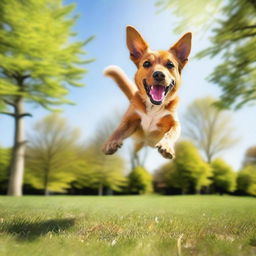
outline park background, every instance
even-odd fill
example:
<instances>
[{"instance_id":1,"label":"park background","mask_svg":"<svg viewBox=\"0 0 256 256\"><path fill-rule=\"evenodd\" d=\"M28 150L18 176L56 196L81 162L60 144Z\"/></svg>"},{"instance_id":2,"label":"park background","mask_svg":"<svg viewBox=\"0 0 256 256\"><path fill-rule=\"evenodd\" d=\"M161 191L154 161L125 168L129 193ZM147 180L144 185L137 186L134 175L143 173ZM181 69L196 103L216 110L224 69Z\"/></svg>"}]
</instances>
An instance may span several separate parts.
<instances>
[{"instance_id":1,"label":"park background","mask_svg":"<svg viewBox=\"0 0 256 256\"><path fill-rule=\"evenodd\" d=\"M183 83L180 93L181 102L178 110L182 126L181 140L191 141L199 152L201 160L210 163L216 158L221 158L216 163L227 170L215 172L224 172L220 179L229 179L229 172L235 172L232 178L248 164L255 161L255 132L256 120L252 117L255 110L253 103L255 96L254 88L255 74L253 57L255 52L249 47L255 38L246 36L237 43L232 41L232 37L237 35L228 30L234 21L234 17L226 17L229 11L221 11L226 5L219 0L214 4L196 0L193 9L185 2L177 4L166 1L158 3L154 1L75 1L76 7L72 13L80 16L70 29L76 32L70 42L89 40L82 48L87 52L86 58L89 63L85 66L87 74L80 76L82 88L68 87L68 97L75 105L64 104L55 108L63 111L50 117L50 111L39 104L25 103L26 112L32 114L33 118L24 117L28 149L26 155L27 159L25 179L26 193L41 193L45 186L46 193L72 193L76 193L71 184L84 180L76 189L90 188L79 193L96 193L96 187L110 192L129 193L129 189L121 189L128 186L125 177L137 166L156 184L159 177L166 188L170 187L172 167L170 161L165 160L153 149L145 149L140 154L140 161L135 163L131 156L132 144L128 139L116 157L104 157L98 148L117 125L128 104L127 100L112 80L103 76L102 70L111 63L122 67L132 80L136 69L130 60L125 41L125 28L127 24L135 26L149 43L152 49L168 49L184 32L192 31L193 35L192 51L189 63L182 73ZM61 143L70 143L75 147L68 152L60 148L56 158L63 158L57 160L59 168L49 167L51 160L42 159L42 152L32 155L28 152L35 151L37 136L42 137L48 132L51 136L55 129L63 129L63 133L77 129L76 134ZM11 116L1 115L0 128L2 153L1 158L1 192L6 193L10 163L10 150L13 144L14 122ZM192 166L192 170L178 170L191 176L190 186L196 186L195 175L198 180L202 177L206 179L199 187L204 190L213 180L213 169L198 175ZM226 39L228 51L222 53L220 48L211 56L212 49L206 50L206 56L199 58L199 53L208 48L224 44ZM209 106L221 97L229 110L217 111ZM249 69L248 74L238 77L241 69L236 66L239 61L243 63L245 57L244 69ZM231 185L223 185L224 192L235 192L237 187L233 180ZM236 49L232 50L233 45L247 50L233 59L228 56L236 53ZM229 24L221 23L219 34L213 32L213 28L218 27L217 18L228 20ZM212 131L207 127L218 111L219 115ZM221 75L230 80L228 85L232 90L224 87ZM160 169L169 163L169 170L163 171L166 175L154 175L154 173L162 173ZM227 36L223 42L218 42L222 28ZM86 161L86 158L94 158L91 148L95 144L95 162ZM52 21L38 21L39 26L50 26ZM254 23L249 19L240 21L243 26ZM196 16L197 8L205 8L206 12ZM215 74L215 83L206 79ZM41 142L37 150L46 152ZM251 188L246 190L256 191L252 180ZM250 32L255 28L249 28L241 33ZM79 151L78 156L74 156L72 150ZM235 109L241 102L245 103L239 109ZM244 5L238 14L243 16ZM116 175L116 184L109 184L113 180ZM74 3L71 1L63 1L66 5ZM9 97L2 92L3 100ZM49 127L42 128L48 121ZM227 97L225 91L232 92ZM191 193L195 190L191 188L187 191ZM248 194L243 187L243 194ZM23 25L29 26L29 21ZM217 68L223 69L220 73ZM205 114L200 110L205 109ZM230 72L225 71L226 67Z\"/></svg>"},{"instance_id":2,"label":"park background","mask_svg":"<svg viewBox=\"0 0 256 256\"><path fill-rule=\"evenodd\" d=\"M70 0L0 0L0 255L135 255L184 255L230 255L248 256L256 254L256 135L255 131L256 69L256 4L254 0L178 0L98 0L94 1ZM181 103L178 109L182 127L182 136L176 146L176 158L171 161L162 158L155 149L146 148L134 158L132 152L132 142L128 138L119 152L113 156L103 156L101 149L103 143L117 125L129 103L113 81L103 75L103 69L110 64L121 66L132 80L136 69L130 60L125 40L125 28L128 24L137 28L153 49L169 49L187 30L193 33L192 52L188 63L182 72L183 83L180 92Z\"/></svg>"},{"instance_id":3,"label":"park background","mask_svg":"<svg viewBox=\"0 0 256 256\"><path fill-rule=\"evenodd\" d=\"M82 88L70 88L68 98L76 104L73 106L65 105L60 108L64 111L57 115L70 126L80 130L79 147L83 144L87 146L101 133L104 135L97 139L102 142L106 139L110 129L115 127L122 114L128 106L128 102L114 83L109 79L104 77L102 72L105 67L111 64L116 64L123 68L128 75L132 79L136 70L135 65L129 60L125 40L125 28L127 24L135 26L149 43L152 49L168 49L182 35L175 30L181 18L171 12L172 8L163 8L164 5L157 6L155 1L105 1L97 2L77 1L73 14L81 15L72 29L78 34L72 40L83 40L93 36L94 38L84 47L88 53L86 58L93 61L85 67L89 71L82 79L81 83L86 86ZM221 9L222 3L211 6L198 1L200 7L207 7L208 13L215 10L215 17L211 17L206 26L191 22L193 26L183 26L183 33L189 30L193 31L193 43L192 52L189 63L182 74L183 84L180 94L181 102L179 109L179 114L183 128L182 139L192 140L202 154L202 158L206 161L203 147L191 133L186 136L185 126L191 105L196 101L204 98L210 102L218 99L222 92L220 87L206 80L218 64L225 62L225 58L221 58L220 54L213 58L206 57L200 60L195 57L197 53L211 46L209 39L212 35L210 23L221 15L215 8ZM230 136L234 143L227 141L219 143L224 143L224 150L217 150L215 157L221 157L235 172L240 170L245 166L246 151L254 146L256 120L251 117L256 108L247 103L243 108L233 112L221 113L228 124L217 124L215 133L219 133L223 137ZM51 170L49 174L49 186L56 187L52 192L64 192L72 178L68 179L62 176L73 176L73 181L77 176L70 166L69 170ZM138 164L143 166L145 170L152 174L167 162L154 149L146 149L140 155L141 160ZM31 137L35 128L35 124L50 114L48 110L34 104L26 104L27 112L32 114L34 118L26 118L26 134ZM13 143L14 125L11 117L2 115L1 120L1 144L3 148L10 148ZM131 156L132 146L128 140L119 154L121 159L117 160L116 165L125 170L116 170L120 174L127 175L134 166ZM32 174L36 180L31 187L42 188L44 180L44 166L48 163L42 163L39 169L31 170ZM63 179L58 186L55 178L59 175ZM184 11L186 17L187 6L182 2ZM104 156L97 161L109 161ZM99 172L108 172L106 168ZM9 166L5 157L5 165ZM27 183L32 184L28 177ZM69 5L72 1L65 1ZM102 154L96 150L95 154ZM235 77L233 82L236 83ZM103 176L109 175L104 173Z\"/></svg>"}]
</instances>

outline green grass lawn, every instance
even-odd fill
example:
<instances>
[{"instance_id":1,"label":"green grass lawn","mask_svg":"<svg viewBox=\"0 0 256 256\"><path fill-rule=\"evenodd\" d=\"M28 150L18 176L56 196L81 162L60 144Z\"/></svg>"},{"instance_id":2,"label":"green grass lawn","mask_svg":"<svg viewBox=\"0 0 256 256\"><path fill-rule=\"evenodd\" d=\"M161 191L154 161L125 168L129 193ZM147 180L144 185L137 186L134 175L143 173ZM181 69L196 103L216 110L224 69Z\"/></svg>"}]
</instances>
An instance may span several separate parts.
<instances>
[{"instance_id":1,"label":"green grass lawn","mask_svg":"<svg viewBox=\"0 0 256 256\"><path fill-rule=\"evenodd\" d=\"M154 256L163 255L183 255L218 255L222 256L235 255L256 255L256 198L219 196L137 196L103 197L84 197L58 196L46 197L27 196L22 198L0 197L0 255L21 256L68 255L95 255L99 256L110 255Z\"/></svg>"}]
</instances>

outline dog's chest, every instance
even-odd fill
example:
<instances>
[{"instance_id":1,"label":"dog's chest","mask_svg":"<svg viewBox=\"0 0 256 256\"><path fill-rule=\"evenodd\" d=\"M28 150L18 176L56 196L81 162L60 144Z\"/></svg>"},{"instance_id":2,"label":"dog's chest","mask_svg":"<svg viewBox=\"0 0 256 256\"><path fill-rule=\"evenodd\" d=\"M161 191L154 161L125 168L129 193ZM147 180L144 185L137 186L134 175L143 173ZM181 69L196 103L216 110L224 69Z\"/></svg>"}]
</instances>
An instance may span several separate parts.
<instances>
[{"instance_id":1,"label":"dog's chest","mask_svg":"<svg viewBox=\"0 0 256 256\"><path fill-rule=\"evenodd\" d=\"M147 108L147 113L146 113L139 111L138 112L141 118L141 126L144 132L147 133L158 130L159 128L157 125L163 117L171 113L167 110L162 107L164 106L154 106L154 105Z\"/></svg>"}]
</instances>

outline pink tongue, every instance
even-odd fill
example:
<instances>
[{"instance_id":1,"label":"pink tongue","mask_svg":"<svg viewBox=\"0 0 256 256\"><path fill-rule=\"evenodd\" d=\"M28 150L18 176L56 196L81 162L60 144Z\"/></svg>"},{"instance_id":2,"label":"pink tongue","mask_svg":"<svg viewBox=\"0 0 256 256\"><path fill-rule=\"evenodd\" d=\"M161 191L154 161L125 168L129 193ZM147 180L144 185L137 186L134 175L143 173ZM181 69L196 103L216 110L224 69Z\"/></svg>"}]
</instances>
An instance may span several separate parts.
<instances>
[{"instance_id":1,"label":"pink tongue","mask_svg":"<svg viewBox=\"0 0 256 256\"><path fill-rule=\"evenodd\" d=\"M165 87L163 86L152 86L150 90L150 95L152 96L153 100L158 101L162 101L164 97L164 95Z\"/></svg>"}]
</instances>

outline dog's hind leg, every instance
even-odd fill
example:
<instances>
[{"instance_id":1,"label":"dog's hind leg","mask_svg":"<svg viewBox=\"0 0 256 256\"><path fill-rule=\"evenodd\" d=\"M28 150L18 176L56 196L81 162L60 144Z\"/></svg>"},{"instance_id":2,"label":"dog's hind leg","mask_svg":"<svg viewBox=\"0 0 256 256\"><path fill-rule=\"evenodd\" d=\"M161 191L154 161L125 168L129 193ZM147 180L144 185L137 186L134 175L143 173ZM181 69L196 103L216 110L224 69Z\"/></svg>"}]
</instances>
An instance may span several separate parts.
<instances>
[{"instance_id":1,"label":"dog's hind leg","mask_svg":"<svg viewBox=\"0 0 256 256\"><path fill-rule=\"evenodd\" d=\"M135 140L134 147L134 152L133 150L134 154L135 156L141 149L144 145L144 144L143 140L142 142L136 142Z\"/></svg>"},{"instance_id":2,"label":"dog's hind leg","mask_svg":"<svg viewBox=\"0 0 256 256\"><path fill-rule=\"evenodd\" d=\"M138 153L144 145L144 142L140 142L136 141L135 140L134 145L131 157L132 157L131 161L132 167L132 169L139 165L140 165L140 158L138 154Z\"/></svg>"}]
</instances>

